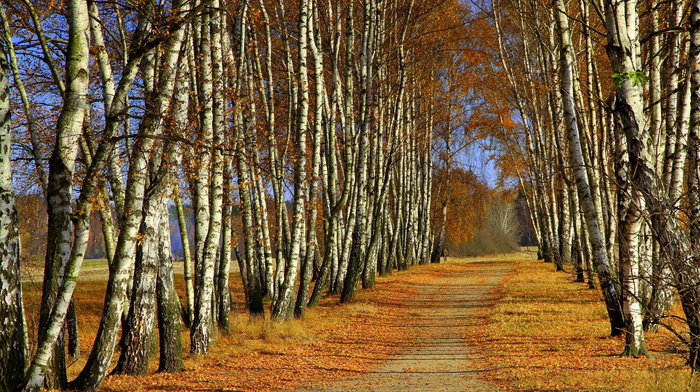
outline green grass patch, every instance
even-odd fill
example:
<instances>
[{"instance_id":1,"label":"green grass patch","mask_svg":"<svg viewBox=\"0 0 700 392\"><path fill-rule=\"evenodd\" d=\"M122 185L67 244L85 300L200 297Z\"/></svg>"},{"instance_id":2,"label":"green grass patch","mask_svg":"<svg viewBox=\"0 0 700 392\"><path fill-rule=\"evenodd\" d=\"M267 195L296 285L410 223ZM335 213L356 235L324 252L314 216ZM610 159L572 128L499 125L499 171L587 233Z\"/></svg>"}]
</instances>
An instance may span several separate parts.
<instances>
[{"instance_id":1,"label":"green grass patch","mask_svg":"<svg viewBox=\"0 0 700 392\"><path fill-rule=\"evenodd\" d=\"M84 259L82 266L82 268L103 268L107 269L108 267L107 259L105 258L99 258L97 259Z\"/></svg>"}]
</instances>

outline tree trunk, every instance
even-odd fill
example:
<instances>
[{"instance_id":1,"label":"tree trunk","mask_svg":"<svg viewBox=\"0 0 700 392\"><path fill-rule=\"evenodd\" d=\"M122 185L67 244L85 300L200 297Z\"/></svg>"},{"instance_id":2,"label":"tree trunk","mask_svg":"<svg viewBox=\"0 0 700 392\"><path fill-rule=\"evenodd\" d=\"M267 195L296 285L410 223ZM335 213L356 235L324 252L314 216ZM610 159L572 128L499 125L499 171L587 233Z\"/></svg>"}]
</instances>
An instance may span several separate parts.
<instances>
[{"instance_id":1,"label":"tree trunk","mask_svg":"<svg viewBox=\"0 0 700 392\"><path fill-rule=\"evenodd\" d=\"M164 216L165 208L164 194L155 198L143 201L145 214L139 230L141 238L136 247L136 255L132 290L128 316L123 324L120 345L121 351L119 359L113 374L121 374L137 376L147 374L151 347L154 340L154 331L156 315L156 289L158 274L158 264L161 230L162 229L161 220Z\"/></svg>"},{"instance_id":2,"label":"tree trunk","mask_svg":"<svg viewBox=\"0 0 700 392\"><path fill-rule=\"evenodd\" d=\"M217 320L219 329L224 333L228 333L229 329L229 315L231 311L231 294L229 282L230 266L232 257L233 241L237 241L234 235L235 233L232 222L233 209L229 201L225 201L222 219L222 247L216 272ZM231 195L228 189L225 194L225 200L231 200ZM227 180L228 184L225 188L230 189L231 185L229 180Z\"/></svg>"},{"instance_id":3,"label":"tree trunk","mask_svg":"<svg viewBox=\"0 0 700 392\"><path fill-rule=\"evenodd\" d=\"M190 248L184 208L180 196L175 196L175 203L179 230L182 247L184 268L184 274L187 316L187 326L191 328L194 314L194 292L193 269L191 253Z\"/></svg>"},{"instance_id":4,"label":"tree trunk","mask_svg":"<svg viewBox=\"0 0 700 392\"><path fill-rule=\"evenodd\" d=\"M259 85L259 90L268 131L268 139L269 145L268 150L270 162L271 179L272 191L277 212L277 220L283 225L277 230L276 241L277 259L282 260L283 248L282 244L286 225L286 206L284 202L281 168L282 162L279 158L275 129L276 119L275 91L274 86L272 59L273 54L272 37L269 16L263 0L258 1L265 25L265 72L263 72L260 56L256 56L255 62ZM275 269L275 261L272 255L273 251L266 208L263 213L263 237L266 244L264 249L266 270L265 275L265 285L264 294L271 298L275 298L276 294L275 273L281 271ZM262 193L262 181L259 182L261 189L257 192ZM261 203L265 202L261 196ZM266 203L260 206L266 207Z\"/></svg>"},{"instance_id":5,"label":"tree trunk","mask_svg":"<svg viewBox=\"0 0 700 392\"><path fill-rule=\"evenodd\" d=\"M74 360L78 360L80 356L80 352L79 341L80 343L78 324L77 315L75 306L75 302L72 298L69 305L68 312L66 318L66 325L68 342L67 343L67 352L70 357Z\"/></svg>"},{"instance_id":6,"label":"tree trunk","mask_svg":"<svg viewBox=\"0 0 700 392\"><path fill-rule=\"evenodd\" d=\"M69 82L64 93L64 105L58 122L56 142L49 164L49 175L47 191L47 200L49 221L42 301L39 329L39 341L46 337L49 323L70 255L73 236L72 211L72 185L75 162L79 147L79 139L88 104L87 103L89 44L89 19L86 0L72 0L68 3L68 17L69 39L66 66L66 78ZM54 348L50 363L45 369L46 387L64 389L68 386L66 375L64 338L59 338Z\"/></svg>"},{"instance_id":7,"label":"tree trunk","mask_svg":"<svg viewBox=\"0 0 700 392\"><path fill-rule=\"evenodd\" d=\"M246 300L246 306L251 315L260 317L264 316L264 310L262 290L259 277L256 272L255 263L254 238L254 233L251 183L247 159L249 159L241 136L236 144L238 174L237 178L241 203L241 216L243 233L244 249L244 253L243 268L240 268L242 277Z\"/></svg>"},{"instance_id":8,"label":"tree trunk","mask_svg":"<svg viewBox=\"0 0 700 392\"><path fill-rule=\"evenodd\" d=\"M0 46L0 283L0 313L3 317L2 326L0 330L0 392L7 392L15 391L21 385L27 361L27 342L25 334L25 325L20 268L20 236L12 181L11 150L12 137L10 111L9 67L7 61L7 54L4 50L4 46Z\"/></svg>"},{"instance_id":9,"label":"tree trunk","mask_svg":"<svg viewBox=\"0 0 700 392\"><path fill-rule=\"evenodd\" d=\"M211 63L213 70L211 77L214 78L212 86L212 131L211 146L205 146L204 149L214 149L211 154L212 160L211 175L208 182L200 185L208 188L209 215L201 262L197 262L198 266L195 305L195 312L192 329L191 342L191 352L198 354L207 354L209 342L214 338L211 329L214 325L212 307L212 296L214 288L214 270L218 250L220 246L223 199L223 179L224 161L223 157L224 135L223 95L221 37L222 13L219 9L219 0L212 1L211 22L207 23L207 18L204 19L203 30L211 29L210 34L211 43L203 41L203 45L211 44L213 48ZM208 120L205 116L202 121L203 130ZM208 52L204 51L202 56L207 56Z\"/></svg>"},{"instance_id":10,"label":"tree trunk","mask_svg":"<svg viewBox=\"0 0 700 392\"><path fill-rule=\"evenodd\" d=\"M277 320L290 320L294 314L294 293L299 267L302 242L305 237L304 229L305 225L305 204L307 200L306 138L308 130L309 95L308 70L308 36L309 0L300 0L299 27L299 65L298 69L299 99L298 106L295 111L297 121L295 130L296 146L299 152L295 168L291 247L284 276L284 280L278 296L271 309L272 317Z\"/></svg>"},{"instance_id":11,"label":"tree trunk","mask_svg":"<svg viewBox=\"0 0 700 392\"><path fill-rule=\"evenodd\" d=\"M596 213L581 147L581 141L578 128L576 104L574 99L573 78L573 56L568 21L563 0L555 0L555 12L561 40L561 52L562 74L561 81L562 97L564 101L564 114L567 127L571 159L578 189L580 205L583 211L588 228L589 238L593 252L593 261L598 274L611 326L611 335L616 336L622 333L624 324L619 295L613 281L609 267L600 227L600 218Z\"/></svg>"},{"instance_id":12,"label":"tree trunk","mask_svg":"<svg viewBox=\"0 0 700 392\"><path fill-rule=\"evenodd\" d=\"M182 248L186 304L183 311L185 315L183 319L187 328L191 328L194 315L194 281L193 277L194 269L189 236L187 226L187 218L179 190L174 192L173 199L176 211L180 240ZM173 127L171 133L180 134L186 131L190 122L188 110L190 102L190 85L189 78L184 76L190 74L190 69L188 66L188 61L184 59L179 62L178 75L175 85L172 113L173 119ZM175 167L180 168L183 166L183 149L188 149L188 146L181 146L178 144L174 144L176 151L173 158Z\"/></svg>"},{"instance_id":13,"label":"tree trunk","mask_svg":"<svg viewBox=\"0 0 700 392\"><path fill-rule=\"evenodd\" d=\"M323 133L323 119L326 96L325 85L323 77L323 56L319 52L320 42L317 42L318 36L317 16L318 8L311 1L308 10L308 36L310 49L314 63L315 85L315 93L316 97L314 113L315 122L312 140L313 144L311 166L310 185L308 201L308 215L306 248L301 278L294 313L296 318L302 318L309 303L309 291L315 262L319 261L321 257L318 248L318 242L316 233L318 216L318 197L320 180L321 156L321 149Z\"/></svg>"},{"instance_id":14,"label":"tree trunk","mask_svg":"<svg viewBox=\"0 0 700 392\"><path fill-rule=\"evenodd\" d=\"M182 357L182 320L180 314L180 301L175 288L172 257L170 244L171 239L167 214L161 220L161 227L159 231L159 257L156 287L158 316L157 320L159 333L160 356L158 372L177 373L184 369Z\"/></svg>"},{"instance_id":15,"label":"tree trunk","mask_svg":"<svg viewBox=\"0 0 700 392\"><path fill-rule=\"evenodd\" d=\"M367 247L367 226L369 217L368 196L369 146L370 142L372 122L371 109L371 85L373 78L373 70L374 30L376 23L376 3L371 0L364 3L362 39L360 61L360 80L361 94L359 142L357 153L356 179L355 188L356 195L355 218L352 223L352 244L348 264L348 269L344 283L340 301L345 302L350 301L354 296L368 256Z\"/></svg>"},{"instance_id":16,"label":"tree trunk","mask_svg":"<svg viewBox=\"0 0 700 392\"><path fill-rule=\"evenodd\" d=\"M625 218L621 221L619 233L620 239L620 278L622 285L622 305L625 322L625 347L622 355L636 357L649 354L645 343L642 319L642 308L639 300L640 294L639 262L640 258L639 251L639 240L642 224L641 214L639 206L642 202L641 197L633 190L633 197Z\"/></svg>"}]
</instances>

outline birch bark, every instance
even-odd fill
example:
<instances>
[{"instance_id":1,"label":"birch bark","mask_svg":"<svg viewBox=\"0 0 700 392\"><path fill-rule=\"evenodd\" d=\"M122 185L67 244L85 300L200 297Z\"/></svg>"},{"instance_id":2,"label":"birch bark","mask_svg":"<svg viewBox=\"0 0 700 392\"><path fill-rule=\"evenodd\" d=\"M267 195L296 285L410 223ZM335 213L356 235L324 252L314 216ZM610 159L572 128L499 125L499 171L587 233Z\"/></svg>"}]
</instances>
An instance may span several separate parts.
<instances>
[{"instance_id":1,"label":"birch bark","mask_svg":"<svg viewBox=\"0 0 700 392\"><path fill-rule=\"evenodd\" d=\"M156 319L158 264L160 240L161 221L164 217L167 202L163 194L158 197L145 197L144 202L144 216L140 224L139 233L141 238L136 247L133 286L128 314L124 322L120 344L121 349L118 362L112 373L137 376L148 374L148 367L151 348L155 340L154 331Z\"/></svg>"},{"instance_id":2,"label":"birch bark","mask_svg":"<svg viewBox=\"0 0 700 392\"><path fill-rule=\"evenodd\" d=\"M307 145L306 141L308 129L309 95L308 70L308 51L309 5L311 0L300 0L299 5L300 11L298 40L299 38L299 63L298 70L299 100L295 111L297 120L295 129L296 147L298 151L297 161L295 167L292 226L290 253L284 276L284 280L278 296L271 309L272 317L278 320L288 320L292 318L294 313L294 290L299 268L302 240L305 236L303 231L305 224L305 206L308 192L307 187L306 156Z\"/></svg>"},{"instance_id":3,"label":"birch bark","mask_svg":"<svg viewBox=\"0 0 700 392\"><path fill-rule=\"evenodd\" d=\"M312 149L311 170L309 183L307 236L305 254L299 289L295 305L294 316L298 318L302 318L309 303L310 284L313 273L314 262L319 259L318 242L316 234L318 211L317 205L320 180L321 153L324 119L324 110L326 95L323 68L323 58L320 52L320 45L318 33L318 7L311 1L308 5L308 43L313 60L315 95L314 117L315 121L312 136Z\"/></svg>"},{"instance_id":4,"label":"birch bark","mask_svg":"<svg viewBox=\"0 0 700 392\"><path fill-rule=\"evenodd\" d=\"M22 296L22 289L20 269L20 243L19 230L12 178L12 168L11 164L12 152L11 146L12 138L10 110L10 69L4 47L0 45L0 313L3 318L0 330L0 391L5 392L15 391L21 385L27 361L27 342L25 334L25 320Z\"/></svg>"},{"instance_id":5,"label":"birch bark","mask_svg":"<svg viewBox=\"0 0 700 392\"><path fill-rule=\"evenodd\" d=\"M53 310L57 300L57 294L64 278L65 270L70 254L73 240L72 207L72 184L75 165L83 123L87 109L87 95L89 80L88 62L89 58L89 19L86 0L72 0L67 3L69 36L66 63L66 78L68 82L65 88L63 105L57 126L56 142L49 163L49 172L47 192L47 202L49 219L41 314L39 328L39 341L54 331L48 331ZM28 390L40 387L34 383L43 381L44 371L48 371L48 387L63 388L67 387L63 339L57 339L51 364L35 377L30 378L27 385Z\"/></svg>"},{"instance_id":6,"label":"birch bark","mask_svg":"<svg viewBox=\"0 0 700 392\"><path fill-rule=\"evenodd\" d=\"M213 337L211 329L213 325L212 312L212 296L214 288L214 270L218 249L220 244L223 198L223 174L224 166L223 151L224 133L223 92L223 82L221 42L221 28L222 18L218 0L213 0L210 23L203 23L203 36L209 35L210 43L203 39L202 45L211 44L213 51L203 50L202 56L212 55L211 59L204 62L212 67L212 76L206 75L203 84L207 89L212 88L209 94L211 101L211 119L209 119L209 110L206 105L202 118L202 131L204 135L212 134L206 138L213 144L210 146L204 145L204 150L211 150L211 168L202 166L202 170L211 170L211 176L207 176L208 182L202 182L199 186L209 188L209 191L198 190L200 195L207 194L209 214L203 246L202 259L198 263L195 309L191 339L191 352L198 354L208 354L208 346ZM206 81L207 76L214 79L210 81ZM204 199L199 201L204 204ZM211 130L206 129L211 126Z\"/></svg>"},{"instance_id":7,"label":"birch bark","mask_svg":"<svg viewBox=\"0 0 700 392\"><path fill-rule=\"evenodd\" d=\"M641 294L640 263L640 239L643 225L642 214L644 207L643 200L637 189L630 187L628 150L622 132L618 130L616 147L616 179L618 183L618 200L619 228L618 232L620 277L622 294L622 308L625 321L625 347L622 355L636 357L649 354L646 347L644 336L642 318L642 307L640 301Z\"/></svg>"},{"instance_id":8,"label":"birch bark","mask_svg":"<svg viewBox=\"0 0 700 392\"><path fill-rule=\"evenodd\" d=\"M361 101L359 139L357 154L356 178L355 189L356 195L355 218L352 222L352 245L349 257L348 268L340 301L347 302L354 297L368 255L367 250L368 198L368 162L370 135L372 125L371 110L373 70L374 30L376 23L377 6L375 1L371 0L364 3L362 38L360 60L360 97Z\"/></svg>"},{"instance_id":9,"label":"birch bark","mask_svg":"<svg viewBox=\"0 0 700 392\"><path fill-rule=\"evenodd\" d=\"M566 124L572 164L579 194L579 202L584 214L592 247L594 264L599 278L611 326L611 335L615 336L620 334L624 325L619 295L612 278L606 255L606 250L603 242L599 217L596 213L593 201L584 159L581 148L581 144L577 120L577 113L573 87L573 51L570 35L570 30L563 0L555 0L555 15L561 38L561 66L562 75L561 80L562 98L564 102L564 113Z\"/></svg>"},{"instance_id":10,"label":"birch bark","mask_svg":"<svg viewBox=\"0 0 700 392\"><path fill-rule=\"evenodd\" d=\"M185 323L188 329L192 326L194 314L194 300L195 296L194 292L193 265L190 243L187 227L185 210L182 202L182 198L177 192L174 196L174 200L183 255L183 275L185 283L186 311ZM188 109L190 102L190 88L189 77L184 77L190 73L190 69L188 66L188 61L181 60L174 92L172 114L173 119L174 133L184 133L189 125ZM173 158L177 167L182 167L183 155L183 151L188 146L181 146L176 144L177 148ZM183 42L186 46L185 51L189 50L189 43Z\"/></svg>"},{"instance_id":11,"label":"birch bark","mask_svg":"<svg viewBox=\"0 0 700 392\"><path fill-rule=\"evenodd\" d=\"M157 298L158 324L160 354L158 372L177 373L184 369L182 357L183 350L182 345L182 319L180 313L180 301L175 288L173 273L173 265L172 261L170 228L167 213L161 220L161 227L159 231L158 267L156 291Z\"/></svg>"}]
</instances>

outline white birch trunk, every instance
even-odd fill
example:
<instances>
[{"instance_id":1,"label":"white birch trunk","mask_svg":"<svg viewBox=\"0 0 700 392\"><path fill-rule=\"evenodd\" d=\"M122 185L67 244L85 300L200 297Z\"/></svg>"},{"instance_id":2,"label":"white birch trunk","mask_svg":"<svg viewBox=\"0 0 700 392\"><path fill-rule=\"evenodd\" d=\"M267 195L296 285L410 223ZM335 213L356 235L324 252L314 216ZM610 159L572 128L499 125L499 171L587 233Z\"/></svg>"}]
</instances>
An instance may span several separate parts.
<instances>
[{"instance_id":1,"label":"white birch trunk","mask_svg":"<svg viewBox=\"0 0 700 392\"><path fill-rule=\"evenodd\" d=\"M268 151L270 158L270 166L273 195L276 202L275 206L278 216L278 222L282 222L282 217L286 217L286 211L283 194L281 162L278 156L277 143L275 128L276 123L274 86L272 74L272 36L269 17L264 2L260 0L260 7L265 25L265 72L263 73L259 55L255 55L255 62L260 94L268 130ZM265 292L271 298L275 298L276 294L276 268L277 264L272 257L272 243L269 231L269 222L262 227L265 248L266 284ZM281 260L283 231L278 229L276 239L276 248L277 258ZM265 208L263 220L268 222L265 199L261 197L261 207ZM260 180L259 192L262 192L262 180Z\"/></svg>"},{"instance_id":2,"label":"white birch trunk","mask_svg":"<svg viewBox=\"0 0 700 392\"><path fill-rule=\"evenodd\" d=\"M116 92L114 77L107 49L105 46L99 10L96 2L89 2L88 7L90 14L90 26L92 41L92 46L96 52L102 85L104 112L110 112ZM119 160L114 157L118 154L113 154L110 159L109 169L110 173L109 181L117 210L118 212L123 208L124 202L124 187ZM108 221L106 213L101 211L101 215L103 222ZM108 227L107 230L112 231L112 236L115 236L115 232L112 227ZM107 241L115 242L115 238L105 238L106 243Z\"/></svg>"},{"instance_id":3,"label":"white birch trunk","mask_svg":"<svg viewBox=\"0 0 700 392\"><path fill-rule=\"evenodd\" d=\"M183 255L186 307L187 316L186 324L189 329L192 325L194 314L194 300L195 296L194 285L194 270L190 242L188 234L185 211L182 201L182 197L178 194L174 194L174 200ZM178 74L175 84L172 113L173 119L173 133L177 134L184 133L187 129L189 125L188 107L190 103L190 78L185 76L191 73L188 65L188 61L181 60L179 65ZM176 167L181 168L185 149L189 152L191 147L176 145L176 149L174 160Z\"/></svg>"},{"instance_id":4,"label":"white birch trunk","mask_svg":"<svg viewBox=\"0 0 700 392\"><path fill-rule=\"evenodd\" d=\"M197 159L195 163L196 176L194 182L195 232L194 236L195 272L195 290L200 290L204 276L203 268L205 244L209 227L210 205L210 178L212 159L213 133L213 79L211 30L210 26L213 10L208 10L200 17L198 22L195 26L199 39L194 39L198 49L196 60L197 65L196 69L198 105L200 111L198 116L199 124L199 133L196 148ZM196 292L196 297L201 298L200 293Z\"/></svg>"},{"instance_id":5,"label":"white birch trunk","mask_svg":"<svg viewBox=\"0 0 700 392\"><path fill-rule=\"evenodd\" d=\"M216 310L219 329L225 333L229 332L229 314L231 311L231 298L229 281L230 267L232 256L233 242L239 239L233 236L234 232L232 219L233 215L231 174L225 174L224 182L224 204L222 214L222 247L216 273L217 308ZM230 162L227 161L226 168L231 168Z\"/></svg>"},{"instance_id":6,"label":"white birch trunk","mask_svg":"<svg viewBox=\"0 0 700 392\"><path fill-rule=\"evenodd\" d=\"M294 313L295 318L302 318L308 305L310 286L314 264L318 257L318 243L316 232L318 213L317 205L320 180L321 154L321 149L323 133L323 112L326 100L326 95L323 68L323 58L320 49L320 42L317 42L318 30L318 9L312 1L308 5L308 44L313 58L315 93L315 101L314 116L315 120L312 139L312 154L307 213L308 220L307 227L305 256Z\"/></svg>"},{"instance_id":7,"label":"white birch trunk","mask_svg":"<svg viewBox=\"0 0 700 392\"><path fill-rule=\"evenodd\" d=\"M86 365L72 385L79 389L97 389L106 375L111 363L124 306L137 244L140 236L139 231L143 216L143 210L150 159L158 137L163 133L164 117L152 116L144 119L140 126L138 137L133 146L126 189L122 228L117 243L114 262L110 269L108 285L102 317L93 348ZM147 102L147 110L156 113L165 113L170 104L181 46L184 35L184 29L181 25L168 37L165 53L156 88L153 95ZM140 46L139 50L132 51L133 57L128 60L127 73L123 76L114 100L120 104L116 107L113 102L110 112L117 111L120 115L125 110L126 96L125 90L133 79L134 72L147 49ZM111 143L103 143L96 154L95 162L104 166L114 141L110 138L116 133L116 124L111 124L106 133ZM149 29L148 22L140 22L135 40L137 45L144 44L136 37ZM155 192L147 197L158 197L158 187L162 186L162 182L152 183ZM149 9L147 3L144 13Z\"/></svg>"},{"instance_id":8,"label":"white birch trunk","mask_svg":"<svg viewBox=\"0 0 700 392\"><path fill-rule=\"evenodd\" d=\"M364 4L363 26L360 59L360 97L361 101L360 112L360 130L357 157L355 192L356 192L355 220L351 221L352 227L352 245L348 263L348 268L341 298L341 302L350 301L354 296L366 262L367 254L368 198L368 185L370 134L372 125L371 110L371 97L373 74L373 33L376 22L376 3L371 0Z\"/></svg>"},{"instance_id":9,"label":"white birch trunk","mask_svg":"<svg viewBox=\"0 0 700 392\"><path fill-rule=\"evenodd\" d=\"M164 218L167 200L162 194L144 200L144 215L139 228L139 234L141 238L138 242L136 248L133 284L128 315L124 321L120 345L120 356L113 373L140 376L148 374L148 367L151 347L155 341L154 332L156 317L156 292L160 239L162 226L161 222Z\"/></svg>"},{"instance_id":10,"label":"white birch trunk","mask_svg":"<svg viewBox=\"0 0 700 392\"><path fill-rule=\"evenodd\" d=\"M25 334L25 324L20 267L20 237L12 178L12 150L11 146L12 138L10 110L10 90L9 85L10 71L6 53L4 47L0 47L0 315L2 315L2 328L0 328L0 391L5 392L16 391L22 382L27 360L27 342Z\"/></svg>"},{"instance_id":11,"label":"white birch trunk","mask_svg":"<svg viewBox=\"0 0 700 392\"><path fill-rule=\"evenodd\" d=\"M637 357L641 355L649 355L646 345L644 335L642 313L642 307L639 300L641 292L640 287L640 261L639 242L643 222L640 211L643 207L643 200L635 189L633 191L630 207L625 218L621 223L620 232L620 265L622 289L622 308L626 326L625 333L626 339L623 355Z\"/></svg>"},{"instance_id":12,"label":"white birch trunk","mask_svg":"<svg viewBox=\"0 0 700 392\"><path fill-rule=\"evenodd\" d=\"M600 220L595 210L584 159L581 148L581 141L578 128L577 119L576 103L574 99L573 78L573 56L568 21L563 0L555 0L555 14L561 38L561 53L562 73L561 82L562 96L564 103L564 114L567 128L571 158L579 194L579 202L585 217L593 253L594 262L600 281L611 325L611 335L617 335L621 333L622 323L622 317L618 292L612 280L602 236Z\"/></svg>"},{"instance_id":13,"label":"white birch trunk","mask_svg":"<svg viewBox=\"0 0 700 392\"><path fill-rule=\"evenodd\" d=\"M175 201L178 223L183 255L184 273L187 316L187 327L191 326L192 324L194 313L194 292L193 269L189 238L188 237L186 218L184 208L180 197L176 196Z\"/></svg>"},{"instance_id":14,"label":"white birch trunk","mask_svg":"<svg viewBox=\"0 0 700 392\"><path fill-rule=\"evenodd\" d=\"M637 357L641 355L648 355L644 337L642 313L642 307L640 301L641 294L640 265L640 239L643 227L642 212L644 208L643 200L638 190L630 186L629 174L634 168L630 167L626 141L622 132L616 130L616 157L615 161L616 173L616 180L618 184L618 200L619 228L618 233L620 278L623 316L625 320L625 347L622 355Z\"/></svg>"},{"instance_id":15,"label":"white birch trunk","mask_svg":"<svg viewBox=\"0 0 700 392\"><path fill-rule=\"evenodd\" d=\"M210 23L203 23L203 30L208 30L211 44L213 49L211 53L203 52L204 57L208 54L212 56L210 60L202 63L212 66L211 82L207 80L209 72L205 71L203 86L211 89L210 96L212 100L211 115L206 107L202 115L202 129L203 135L212 134L206 138L212 142L211 146L204 145L205 150L211 150L211 175L206 183L202 182L200 186L210 188L205 192L199 191L200 195L208 194L208 204L207 208L209 212L201 262L197 262L198 266L194 316L191 339L191 351L196 354L207 354L209 344L213 337L211 329L214 324L212 317L212 296L214 288L214 269L220 242L223 200L223 172L224 166L223 151L224 133L223 92L223 82L221 42L221 14L218 0L213 0L212 5L211 18ZM201 44L208 45L204 38ZM201 170L210 170L205 165ZM206 129L211 126L211 131Z\"/></svg>"},{"instance_id":16,"label":"white birch trunk","mask_svg":"<svg viewBox=\"0 0 700 392\"><path fill-rule=\"evenodd\" d=\"M295 132L298 155L295 170L293 211L291 241L289 258L284 276L284 280L278 296L272 306L272 317L278 320L288 320L293 317L294 291L299 268L302 240L305 236L303 231L305 224L305 204L307 200L306 145L306 139L308 128L309 95L308 76L308 32L309 4L309 0L300 0L299 31L299 61L298 74L299 96L298 106L295 111L297 120Z\"/></svg>"},{"instance_id":17,"label":"white birch trunk","mask_svg":"<svg viewBox=\"0 0 700 392\"><path fill-rule=\"evenodd\" d=\"M180 301L175 286L173 274L173 263L171 249L171 240L169 220L167 213L161 221L161 227L158 234L160 238L157 286L158 314L158 326L160 351L158 372L177 373L183 369L182 354L182 320L180 312Z\"/></svg>"},{"instance_id":18,"label":"white birch trunk","mask_svg":"<svg viewBox=\"0 0 700 392\"><path fill-rule=\"evenodd\" d=\"M64 89L64 102L58 122L56 140L50 163L47 196L49 219L47 246L39 334L39 340L44 341L51 335L59 336L58 330L50 331L53 309L57 301L57 294L64 279L65 269L69 259L73 240L72 207L72 181L82 128L88 105L87 94L89 79L88 63L89 55L89 20L86 0L73 0L68 2L68 16L69 38L66 65L66 79L70 82ZM48 369L52 386L63 388L66 386L65 365L62 340L58 340L53 362L49 366L50 350L36 354L43 366L33 366L28 376L26 387L28 391L40 388ZM62 323L54 326L60 330Z\"/></svg>"}]
</instances>

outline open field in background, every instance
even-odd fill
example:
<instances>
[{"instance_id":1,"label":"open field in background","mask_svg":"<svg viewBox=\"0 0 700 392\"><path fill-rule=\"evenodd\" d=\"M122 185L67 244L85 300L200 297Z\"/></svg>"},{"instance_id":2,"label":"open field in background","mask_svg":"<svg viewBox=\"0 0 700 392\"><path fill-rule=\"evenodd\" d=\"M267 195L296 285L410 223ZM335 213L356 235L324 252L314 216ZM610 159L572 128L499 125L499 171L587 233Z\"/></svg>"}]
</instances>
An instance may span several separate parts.
<instances>
[{"instance_id":1,"label":"open field in background","mask_svg":"<svg viewBox=\"0 0 700 392\"><path fill-rule=\"evenodd\" d=\"M80 274L80 282L89 281L102 280L106 281L108 272L107 259L101 258L99 259L85 259L81 267ZM31 262L24 265L22 269L22 278L23 282L35 283L43 281L43 263L37 262ZM174 275L184 275L184 262L180 260L173 263ZM229 266L232 274L239 272L239 268L237 263L234 262Z\"/></svg>"},{"instance_id":2,"label":"open field in background","mask_svg":"<svg viewBox=\"0 0 700 392\"><path fill-rule=\"evenodd\" d=\"M586 284L573 282L571 275L555 272L553 265L531 259L517 263L515 273L509 276L497 290L497 299L483 315L477 331L465 331L464 336L482 356L477 362L478 367L489 370L485 373L486 378L515 390L538 391L700 391L700 378L692 376L689 368L684 365L685 348L671 333L663 329L645 336L654 358L632 358L620 356L624 345L624 338L609 338L609 324L600 290L589 290ZM668 321L677 329L682 329L681 323Z\"/></svg>"},{"instance_id":3,"label":"open field in background","mask_svg":"<svg viewBox=\"0 0 700 392\"><path fill-rule=\"evenodd\" d=\"M478 329L463 330L464 337L479 355L475 365L484 370L482 377L513 390L540 391L699 391L700 383L684 365L684 347L667 331L646 335L655 358L621 358L623 340L608 337L609 327L599 290L588 290L586 285L574 283L568 274L553 272L553 266L535 260L535 254L531 252L466 259L448 258L448 263L414 267L410 270L379 278L375 289L360 291L356 302L339 306L336 298L325 298L321 306L309 310L305 319L283 324L260 321L252 322L243 314L244 300L238 274L231 274L233 308L231 316L232 328L229 334L219 338L210 355L205 357L185 355L185 370L178 375L154 374L147 377L110 376L101 389L107 391L196 390L203 391L228 390L271 391L307 385L320 378L327 380L355 375L369 370L385 359L411 346L421 333L416 326L413 310L405 306L406 298L415 295L420 284L458 270L480 268L480 264L495 261L513 262L513 272L495 292L497 300L484 304ZM80 371L92 345L102 309L106 283L104 279L80 279L76 292L82 355L69 369L71 379ZM41 281L24 282L25 298L30 334L37 330ZM184 283L181 275L176 275L177 290L182 294ZM189 338L186 330L183 334L184 349L188 351ZM157 367L157 355L153 355L151 366L153 372Z\"/></svg>"}]
</instances>

